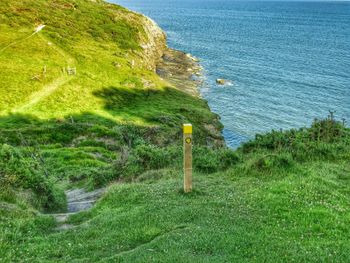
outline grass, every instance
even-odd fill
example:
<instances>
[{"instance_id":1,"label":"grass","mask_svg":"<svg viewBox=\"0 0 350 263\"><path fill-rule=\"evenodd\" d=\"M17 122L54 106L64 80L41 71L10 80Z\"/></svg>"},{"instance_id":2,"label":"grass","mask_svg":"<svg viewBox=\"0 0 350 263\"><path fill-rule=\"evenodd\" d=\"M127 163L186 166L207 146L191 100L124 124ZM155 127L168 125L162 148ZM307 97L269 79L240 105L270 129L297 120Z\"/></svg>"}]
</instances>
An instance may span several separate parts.
<instances>
[{"instance_id":1,"label":"grass","mask_svg":"<svg viewBox=\"0 0 350 263\"><path fill-rule=\"evenodd\" d=\"M157 59L147 54L142 45L151 41L146 19L121 7L100 1L76 0L34 0L14 1L0 2L0 77L2 102L0 106L0 262L294 262L347 262L350 254L349 238L350 130L334 119L333 114L323 120L315 120L311 127L287 131L273 131L244 144L236 152L220 146L221 137L212 132L212 128L219 131L223 128L216 115L211 113L205 101L187 94L163 81L151 69ZM93 209L71 216L68 222L76 227L66 231L54 230L58 224L48 213L66 211L65 189L79 187L92 189L107 185L109 189ZM181 125L187 122L194 124L194 192L185 195L182 190L182 138ZM62 67L76 67L78 73L74 76L63 74ZM43 31L31 36L35 27L40 24L46 25Z\"/></svg>"},{"instance_id":2,"label":"grass","mask_svg":"<svg viewBox=\"0 0 350 263\"><path fill-rule=\"evenodd\" d=\"M25 258L29 261L47 261L64 262L68 261L111 262L247 262L291 262L346 262L350 251L348 240L350 234L348 227L350 216L348 209L349 201L349 165L344 165L344 171L334 172L340 167L327 163L316 163L311 166L298 168L313 170L307 174L291 172L283 176L277 174L267 177L242 177L233 169L224 174L204 175L196 173L194 182L195 190L192 194L186 195L181 192L181 174L177 173L172 179L136 184L123 184L111 186L107 194L93 210L71 217L71 223L78 226L71 231L57 232L46 226L52 224L50 217L40 217L45 223L36 224L37 217L26 219L25 227L12 226L11 233L16 229L19 237L11 237L12 243L8 248L5 259L18 260Z\"/></svg>"},{"instance_id":3,"label":"grass","mask_svg":"<svg viewBox=\"0 0 350 263\"><path fill-rule=\"evenodd\" d=\"M26 161L19 164L34 174L39 174L47 183L55 185L61 193L65 187L85 186L90 189L99 187L117 179L119 175L114 172L114 164L124 147L131 153L137 145L153 145L160 147L176 144L181 134L181 125L184 121L193 123L196 129L197 144L205 145L208 139L217 140L217 136L209 133L205 126L209 124L218 129L222 128L215 114L211 113L206 103L175 88L159 78L150 68L154 67L158 57L149 53L142 48L143 43L155 42L154 51L163 48L164 39L149 34L149 24L144 16L131 12L119 6L106 3L102 1L72 0L63 0L37 1L27 0L25 1L4 1L0 2L1 18L0 54L1 86L0 95L2 99L0 107L0 142L3 148L9 147ZM45 207L54 210L65 209L59 197L56 205L51 206L40 201L40 208ZM67 75L62 69L68 67L77 67L77 75ZM41 24L47 25L42 31L33 35L34 29ZM23 186L27 189L36 189L35 184Z\"/></svg>"},{"instance_id":4,"label":"grass","mask_svg":"<svg viewBox=\"0 0 350 263\"><path fill-rule=\"evenodd\" d=\"M177 147L165 148L161 159L156 151L162 151L156 148L136 148L130 167L139 169L143 163L147 164L146 171L131 183L121 182L110 185L108 191L92 210L73 215L68 222L76 227L67 231L55 231L56 224L50 216L38 215L24 207L3 209L0 225L4 260L19 261L24 258L29 261L80 262L259 262L346 262L350 252L349 238L350 232L348 226L350 222L349 203L350 165L349 160L350 140L350 130L331 118L314 122L311 128L296 131L272 132L245 144L235 152L228 151L220 155L218 150L213 150L213 155L195 152L194 192L185 195L182 190L182 172L179 166L170 165L167 160L177 160L170 153ZM203 168L203 163L213 163L214 170ZM218 164L222 164L231 161L221 171ZM163 165L153 163L152 157ZM282 141L288 145L281 146Z\"/></svg>"}]
</instances>

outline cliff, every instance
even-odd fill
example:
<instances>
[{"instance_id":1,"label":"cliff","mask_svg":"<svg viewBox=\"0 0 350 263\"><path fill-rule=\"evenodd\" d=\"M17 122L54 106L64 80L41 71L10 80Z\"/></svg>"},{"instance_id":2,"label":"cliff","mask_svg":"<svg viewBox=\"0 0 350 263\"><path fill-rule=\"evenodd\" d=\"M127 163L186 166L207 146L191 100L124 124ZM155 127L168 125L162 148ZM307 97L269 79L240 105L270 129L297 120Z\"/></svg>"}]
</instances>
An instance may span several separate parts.
<instances>
[{"instance_id":1,"label":"cliff","mask_svg":"<svg viewBox=\"0 0 350 263\"><path fill-rule=\"evenodd\" d=\"M142 49L140 53L143 58L143 61L146 68L155 71L158 64L162 59L164 53L167 48L166 39L166 35L158 25L151 19L145 16L142 16L142 21L143 29L145 33L145 37L141 37L140 45Z\"/></svg>"}]
</instances>

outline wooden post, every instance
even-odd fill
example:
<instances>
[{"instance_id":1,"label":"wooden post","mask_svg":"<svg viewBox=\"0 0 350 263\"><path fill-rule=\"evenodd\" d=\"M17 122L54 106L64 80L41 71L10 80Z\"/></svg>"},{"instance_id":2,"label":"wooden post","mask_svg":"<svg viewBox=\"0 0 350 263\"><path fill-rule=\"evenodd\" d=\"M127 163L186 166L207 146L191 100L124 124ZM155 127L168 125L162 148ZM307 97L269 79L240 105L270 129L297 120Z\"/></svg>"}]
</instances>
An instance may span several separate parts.
<instances>
[{"instance_id":1,"label":"wooden post","mask_svg":"<svg viewBox=\"0 0 350 263\"><path fill-rule=\"evenodd\" d=\"M46 71L47 73L46 64L43 69L43 77L46 78Z\"/></svg>"},{"instance_id":2,"label":"wooden post","mask_svg":"<svg viewBox=\"0 0 350 263\"><path fill-rule=\"evenodd\" d=\"M192 125L190 124L184 124L183 127L183 134L184 154L184 192L187 193L192 191Z\"/></svg>"}]
</instances>

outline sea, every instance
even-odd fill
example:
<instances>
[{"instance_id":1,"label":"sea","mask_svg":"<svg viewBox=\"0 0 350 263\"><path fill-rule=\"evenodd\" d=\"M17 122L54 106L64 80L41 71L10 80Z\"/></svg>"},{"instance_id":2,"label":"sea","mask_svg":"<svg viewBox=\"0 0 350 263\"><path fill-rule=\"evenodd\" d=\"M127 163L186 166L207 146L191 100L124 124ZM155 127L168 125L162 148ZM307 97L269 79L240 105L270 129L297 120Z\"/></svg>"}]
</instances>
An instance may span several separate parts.
<instances>
[{"instance_id":1,"label":"sea","mask_svg":"<svg viewBox=\"0 0 350 263\"><path fill-rule=\"evenodd\" d=\"M154 19L168 35L168 46L187 52L198 58L204 69L204 83L201 88L201 95L207 100L212 111L220 115L225 128L223 133L229 147L235 148L259 134L275 130L298 128L310 125L315 118L327 118L330 111L335 113L336 118L350 123L350 2L331 1L327 2L277 1L188 0L109 0L146 15ZM227 85L217 85L216 80L220 78L228 81Z\"/></svg>"}]
</instances>

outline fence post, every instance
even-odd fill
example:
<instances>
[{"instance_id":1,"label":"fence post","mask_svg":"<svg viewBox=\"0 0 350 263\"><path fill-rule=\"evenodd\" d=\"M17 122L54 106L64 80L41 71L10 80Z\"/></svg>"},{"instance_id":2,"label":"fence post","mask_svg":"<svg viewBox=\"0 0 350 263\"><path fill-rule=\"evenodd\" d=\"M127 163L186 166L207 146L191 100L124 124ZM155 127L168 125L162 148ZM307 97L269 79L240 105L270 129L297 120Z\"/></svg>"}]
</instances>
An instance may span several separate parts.
<instances>
[{"instance_id":1,"label":"fence post","mask_svg":"<svg viewBox=\"0 0 350 263\"><path fill-rule=\"evenodd\" d=\"M184 192L187 193L192 191L192 125L190 124L184 124L183 127L183 141L184 147L183 145L184 151L184 158L183 162L184 168Z\"/></svg>"}]
</instances>

